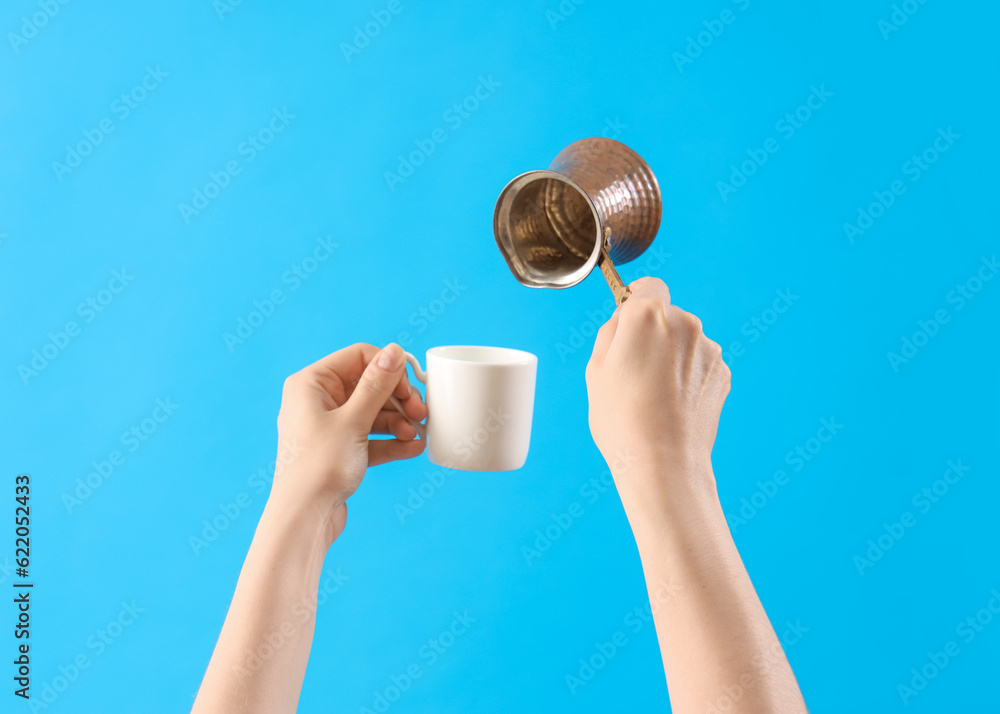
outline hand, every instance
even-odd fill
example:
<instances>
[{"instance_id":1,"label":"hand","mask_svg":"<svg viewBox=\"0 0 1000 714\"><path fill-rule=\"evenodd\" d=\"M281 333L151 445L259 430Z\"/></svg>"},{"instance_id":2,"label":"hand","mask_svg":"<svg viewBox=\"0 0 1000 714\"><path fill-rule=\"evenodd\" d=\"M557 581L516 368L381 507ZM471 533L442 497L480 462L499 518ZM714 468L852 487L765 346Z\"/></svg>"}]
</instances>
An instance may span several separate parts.
<instances>
[{"instance_id":1,"label":"hand","mask_svg":"<svg viewBox=\"0 0 1000 714\"><path fill-rule=\"evenodd\" d=\"M346 500L358 488L368 467L387 462L417 456L424 450L424 441L416 440L417 430L387 401L391 394L401 400L408 418L420 422L428 415L419 393L409 383L402 349L393 343L381 350L370 344L355 344L332 354L294 374L285 380L278 420L279 447L276 471L268 506L288 514L297 520L313 518L324 531L328 546L341 533L346 522ZM370 434L392 434L396 439L369 439Z\"/></svg>"},{"instance_id":2,"label":"hand","mask_svg":"<svg viewBox=\"0 0 1000 714\"><path fill-rule=\"evenodd\" d=\"M652 499L660 502L683 485L676 482L706 476L714 490L710 458L722 407L730 388L730 372L722 359L720 346L704 336L700 319L671 304L668 288L660 279L643 278L632 283L632 295L600 329L586 373L589 402L589 423L595 442L612 469L625 509Z\"/></svg>"}]
</instances>

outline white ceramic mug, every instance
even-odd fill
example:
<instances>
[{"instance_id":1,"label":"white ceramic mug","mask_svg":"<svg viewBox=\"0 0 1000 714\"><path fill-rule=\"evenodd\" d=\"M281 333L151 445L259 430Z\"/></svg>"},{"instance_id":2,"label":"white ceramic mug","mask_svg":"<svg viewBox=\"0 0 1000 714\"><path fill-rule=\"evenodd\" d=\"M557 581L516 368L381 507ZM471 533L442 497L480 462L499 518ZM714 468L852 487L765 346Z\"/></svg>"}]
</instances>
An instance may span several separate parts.
<instances>
[{"instance_id":1,"label":"white ceramic mug","mask_svg":"<svg viewBox=\"0 0 1000 714\"><path fill-rule=\"evenodd\" d=\"M529 447L538 357L528 352L507 348L479 346L442 346L429 349L426 354L426 373L412 354L405 354L418 380L426 384L427 422L420 424L408 419L426 441L429 461L439 466L470 471L505 471L521 468L525 463ZM390 397L394 406L402 412L402 406L395 397Z\"/></svg>"}]
</instances>

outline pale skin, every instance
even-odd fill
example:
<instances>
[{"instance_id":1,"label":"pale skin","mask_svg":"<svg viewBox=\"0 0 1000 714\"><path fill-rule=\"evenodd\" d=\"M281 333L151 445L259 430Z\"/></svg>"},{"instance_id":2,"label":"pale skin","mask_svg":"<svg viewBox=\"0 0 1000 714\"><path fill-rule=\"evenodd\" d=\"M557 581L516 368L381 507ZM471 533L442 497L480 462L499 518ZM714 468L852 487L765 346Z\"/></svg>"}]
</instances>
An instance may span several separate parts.
<instances>
[{"instance_id":1,"label":"pale skin","mask_svg":"<svg viewBox=\"0 0 1000 714\"><path fill-rule=\"evenodd\" d=\"M592 436L611 469L637 543L647 584L673 711L682 714L718 710L735 714L806 712L796 680L734 545L717 496L711 459L720 413L731 383L719 346L705 337L697 318L670 304L670 294L661 280L646 278L632 283L633 294L600 331L586 373ZM387 402L391 394L401 400L408 418L420 422L428 414L419 393L408 383L401 347L358 344L336 352L286 379L278 421L279 469L237 584L233 600L193 708L195 714L247 712L273 714L296 710L313 637L320 574L326 553L347 524L347 500L360 484L369 466L420 455L424 447L413 426ZM371 439L372 435L387 434L395 438Z\"/></svg>"},{"instance_id":2,"label":"pale skin","mask_svg":"<svg viewBox=\"0 0 1000 714\"><path fill-rule=\"evenodd\" d=\"M725 711L734 714L774 712L793 714L807 711L795 678L731 537L717 494L711 456L723 404L730 389L730 373L718 344L705 337L699 318L671 304L668 288L661 280L646 278L632 284L633 295L599 331L586 373L590 426L595 442L609 464L637 544L648 589L672 707L677 713Z\"/></svg>"}]
</instances>

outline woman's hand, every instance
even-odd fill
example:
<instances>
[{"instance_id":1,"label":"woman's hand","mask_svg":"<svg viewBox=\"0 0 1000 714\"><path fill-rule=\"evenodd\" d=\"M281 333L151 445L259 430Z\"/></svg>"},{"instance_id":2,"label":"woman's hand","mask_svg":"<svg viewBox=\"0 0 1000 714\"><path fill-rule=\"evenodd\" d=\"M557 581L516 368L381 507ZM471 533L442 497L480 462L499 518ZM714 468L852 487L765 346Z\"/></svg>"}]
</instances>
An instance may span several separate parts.
<instances>
[{"instance_id":1,"label":"woman's hand","mask_svg":"<svg viewBox=\"0 0 1000 714\"><path fill-rule=\"evenodd\" d=\"M367 344L355 344L334 353L292 375L285 381L278 421L279 444L276 471L268 506L298 517L315 517L321 521L329 544L340 534L346 521L346 500L359 486L369 466L420 455L424 448L424 441L415 439L417 431L388 401L391 394L401 401L408 417L418 423L428 415L421 396L409 383L402 349L393 343L383 349ZM369 439L372 434L391 434L396 439Z\"/></svg>"},{"instance_id":2,"label":"woman's hand","mask_svg":"<svg viewBox=\"0 0 1000 714\"><path fill-rule=\"evenodd\" d=\"M402 349L392 343L382 350L369 344L356 344L334 353L286 379L278 421L279 447L272 489L239 578L231 606L192 711L198 714L213 712L295 712L314 633L318 585L327 551L346 525L346 499L355 492L368 466L418 455L424 449L423 441L415 441L416 430L388 401L391 394L400 399L410 420L421 421L427 416L426 406L407 380ZM386 440L369 439L370 434L391 434L397 438Z\"/></svg>"},{"instance_id":3,"label":"woman's hand","mask_svg":"<svg viewBox=\"0 0 1000 714\"><path fill-rule=\"evenodd\" d=\"M669 499L678 488L691 486L690 480L712 475L710 457L723 404L730 388L730 372L722 359L720 346L704 336L700 319L671 304L668 288L660 279L643 278L632 283L632 295L599 331L586 373L589 401L589 422L595 442L613 471L626 511L652 499ZM645 483L650 474L656 474L655 482ZM640 468L627 467L636 463Z\"/></svg>"},{"instance_id":4,"label":"woman's hand","mask_svg":"<svg viewBox=\"0 0 1000 714\"><path fill-rule=\"evenodd\" d=\"M728 711L806 713L806 707L790 667L735 547L715 486L711 457L722 407L730 388L730 372L722 359L720 346L704 336L699 319L672 305L666 285L659 279L645 278L632 284L632 295L600 330L587 371L591 432L610 467L637 544L648 589L673 711L719 711L725 697ZM737 682L741 690L736 702L728 694Z\"/></svg>"}]
</instances>

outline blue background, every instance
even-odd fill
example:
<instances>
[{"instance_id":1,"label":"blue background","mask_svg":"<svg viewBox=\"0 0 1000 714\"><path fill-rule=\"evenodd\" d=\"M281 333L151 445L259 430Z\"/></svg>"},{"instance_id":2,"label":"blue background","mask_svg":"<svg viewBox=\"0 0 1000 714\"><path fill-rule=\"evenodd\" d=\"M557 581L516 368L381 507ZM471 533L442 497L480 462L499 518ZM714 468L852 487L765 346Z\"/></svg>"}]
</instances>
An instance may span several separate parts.
<instances>
[{"instance_id":1,"label":"blue background","mask_svg":"<svg viewBox=\"0 0 1000 714\"><path fill-rule=\"evenodd\" d=\"M947 295L997 252L996 5L932 0L884 39L892 3L609 3L408 3L356 54L342 49L386 2L243 4L221 13L211 2L65 4L26 42L10 41L40 5L16 0L3 12L0 203L0 463L9 511L16 472L33 475L33 694L54 682L63 690L46 711L180 711L192 705L266 496L256 486L270 477L282 380L305 365L349 343L402 341L414 353L442 344L495 344L527 349L540 356L533 442L526 467L506 475L448 472L441 488L402 521L396 508L436 470L424 458L374 469L352 500L348 528L328 555L327 568L350 578L321 605L300 711L361 711L413 662L424 672L389 711L621 711L669 706L652 624L633 632L623 618L646 600L639 559L620 503L612 490L588 501L580 487L606 470L587 430L584 370L593 334L610 295L599 274L566 291L530 291L514 281L492 241L494 199L510 177L548 164L561 147L586 136L609 135L635 148L652 166L663 190L664 216L654 250L620 269L627 280L650 271L668 281L675 303L701 316L707 334L725 347L734 377L714 454L721 497L747 567L780 636L793 624L803 634L786 650L812 711L999 711L1000 624L992 622L967 643L954 628L986 606L1000 582L996 547L999 281L988 282L960 309ZM842 227L898 178L907 191L853 244ZM951 640L961 652L906 705L896 688ZM564 677L621 629L629 643L573 694ZM241 172L188 223L177 209L232 159ZM853 561L908 510L917 523L862 575ZM223 338L276 288L287 298L244 342L229 349ZM717 184L770 137L780 148L724 201ZM940 309L948 322L896 372L886 357ZM126 462L75 508L63 498L116 448ZM958 458L972 469L924 514L911 502ZM119 439L167 397L179 408L132 453ZM390 188L385 176L438 127L447 137L404 181ZM465 610L477 621L432 665L419 651ZM295 291L281 278L326 236L339 246ZM949 127L960 136L915 183L902 167ZM81 332L35 376L19 371L71 319ZM522 550L575 501L584 513L537 558ZM76 309L106 286L117 268L135 277L90 323ZM798 472L785 456L815 435L825 417L844 425ZM115 127L69 174L52 167L104 119ZM251 162L238 147L285 107L294 117ZM807 100L813 86L834 93L791 137L775 125ZM125 117L111 107L145 77L147 64L169 74ZM133 599L145 611L99 654L93 638ZM240 497L246 508L197 555L190 539ZM741 505L781 468L789 479L746 523L736 523ZM727 8L733 20L688 64L677 54ZM473 93L482 77L500 83L457 127L446 113ZM779 289L799 297L753 340L750 319L765 319ZM0 545L4 589L12 580L13 525L7 520ZM81 653L90 665L71 682L54 680ZM441 309L447 280L459 284L459 297ZM3 710L29 710L7 690ZM5 623L4 662L15 648Z\"/></svg>"}]
</instances>

